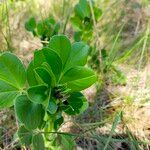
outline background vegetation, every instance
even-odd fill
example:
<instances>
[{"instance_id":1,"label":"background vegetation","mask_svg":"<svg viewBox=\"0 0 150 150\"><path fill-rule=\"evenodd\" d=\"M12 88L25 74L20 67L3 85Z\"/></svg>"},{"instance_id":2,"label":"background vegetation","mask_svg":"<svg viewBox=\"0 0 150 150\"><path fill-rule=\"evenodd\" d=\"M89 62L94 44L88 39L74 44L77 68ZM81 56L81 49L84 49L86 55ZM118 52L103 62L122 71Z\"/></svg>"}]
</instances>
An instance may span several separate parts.
<instances>
[{"instance_id":1,"label":"background vegetation","mask_svg":"<svg viewBox=\"0 0 150 150\"><path fill-rule=\"evenodd\" d=\"M150 62L149 58L150 52L150 0L95 0L93 5L100 9L101 15L97 21L93 15L91 17L93 24L92 32L88 33L84 30L83 40L91 46L91 52L89 55L88 65L93 68L98 75L98 82L93 86L84 92L90 103L88 110L81 115L71 118L66 117L64 123L59 132L67 132L72 138L68 138L68 140L60 141L60 144L66 149L70 150L74 144L77 149L88 149L92 150L99 149L107 150L116 149L125 149L137 150L139 149L150 150ZM74 33L76 29L71 21L74 16L74 7L78 2L78 0L31 0L0 0L0 51L10 51L18 55L24 62L27 66L32 57L33 50L41 48L43 44L46 44L45 40L41 40L25 29L26 22L32 17L39 21L51 16L60 24L59 34L64 33L74 42ZM20 147L15 136L15 133L17 129L15 117L12 110L0 110L0 149L16 149ZM92 14L93 7L90 10Z\"/></svg>"}]
</instances>

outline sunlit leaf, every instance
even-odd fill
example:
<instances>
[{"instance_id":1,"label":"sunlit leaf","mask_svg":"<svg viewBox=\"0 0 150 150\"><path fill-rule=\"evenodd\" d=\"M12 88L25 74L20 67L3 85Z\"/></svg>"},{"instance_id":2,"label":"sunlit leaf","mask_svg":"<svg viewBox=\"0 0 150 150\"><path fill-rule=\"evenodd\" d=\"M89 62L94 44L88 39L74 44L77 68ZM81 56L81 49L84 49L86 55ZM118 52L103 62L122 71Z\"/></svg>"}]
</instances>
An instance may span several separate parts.
<instances>
[{"instance_id":1,"label":"sunlit leaf","mask_svg":"<svg viewBox=\"0 0 150 150\"><path fill-rule=\"evenodd\" d=\"M25 68L21 61L13 54L7 52L0 55L0 108L9 107L13 105L16 98L23 90L26 80L26 73Z\"/></svg>"},{"instance_id":2,"label":"sunlit leaf","mask_svg":"<svg viewBox=\"0 0 150 150\"><path fill-rule=\"evenodd\" d=\"M71 89L72 92L80 91L85 89L89 87L96 82L97 78L95 74L91 69L83 67L75 67L73 68L72 68L65 73L61 81L63 83L67 83L68 88Z\"/></svg>"},{"instance_id":3,"label":"sunlit leaf","mask_svg":"<svg viewBox=\"0 0 150 150\"><path fill-rule=\"evenodd\" d=\"M56 35L52 37L50 41L48 46L58 54L62 60L63 64L64 66L70 54L71 48L71 44L69 39L64 35Z\"/></svg>"}]
</instances>

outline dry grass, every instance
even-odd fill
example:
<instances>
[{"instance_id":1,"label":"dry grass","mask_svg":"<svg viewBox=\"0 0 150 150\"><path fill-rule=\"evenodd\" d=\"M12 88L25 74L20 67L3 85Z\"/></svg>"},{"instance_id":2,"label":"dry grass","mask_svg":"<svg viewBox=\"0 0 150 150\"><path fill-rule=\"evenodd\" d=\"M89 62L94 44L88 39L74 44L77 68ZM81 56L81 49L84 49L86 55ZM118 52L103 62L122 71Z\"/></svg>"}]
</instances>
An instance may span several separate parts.
<instances>
[{"instance_id":1,"label":"dry grass","mask_svg":"<svg viewBox=\"0 0 150 150\"><path fill-rule=\"evenodd\" d=\"M61 131L71 132L79 134L83 131L89 129L89 127L93 127L93 124L90 125L89 123L99 123L105 119L111 117L111 119L107 121L107 123L102 126L98 125L91 131L90 135L94 131L99 135L109 135L112 127L112 121L116 112L120 111L124 112L123 113L122 123L118 124L115 130L115 134L126 134L125 124L128 128L138 140L150 141L150 63L148 63L140 70L136 69L135 61L133 66L126 64L118 64L127 77L127 83L125 86L115 85L110 84L98 93L95 86L85 91L85 93L90 102L90 106L88 110L82 115L77 118L66 118L67 123L62 127ZM117 33L121 26L123 22L127 22L126 27L121 35L123 40L119 41L117 47L120 51L124 51L128 46L134 44L136 38L142 34L146 27L147 23L150 16L150 4L142 5L142 0L132 0L129 4L125 5L122 0L117 3L112 3L115 1L99 4L99 0L97 0L97 4L102 8L104 12L103 16L97 26L99 32L102 33L100 39L101 48L105 47L109 50L112 45L112 42L114 38L113 35ZM23 59L27 65L29 61L32 57L32 53L35 49L39 49L41 46L40 41L34 37L24 29L24 25L25 21L29 18L31 13L38 18L45 17L51 12L55 12L53 14L58 20L62 21L66 18L63 18L62 13L63 1L61 0L57 1L51 0L48 2L44 0L33 1L27 0L27 2L18 2L14 9L14 5L9 7L9 20L11 32L12 46L15 50L14 52L22 59ZM6 117L4 122L3 119L0 119L0 126L7 128L6 124L10 125L11 130L12 125L9 121L9 116L7 119L8 112L0 111L0 118L7 116ZM3 50L7 49L6 42L1 32L0 34L0 49ZM132 10L132 4L139 4L143 6ZM118 11L123 10L126 15L124 17L120 17ZM7 37L7 33L5 30L5 25L1 24L3 25L1 29ZM12 134L16 128L14 122L13 127ZM70 27L68 27L67 32L70 36ZM138 46L137 51L139 51L143 48L139 47ZM145 59L148 60L149 59L146 55ZM146 51L149 52L149 46ZM136 60L140 59L138 56ZM73 1L73 4L77 1ZM69 119L72 122L68 122ZM85 135L89 137L89 134ZM131 58L134 59L135 56Z\"/></svg>"}]
</instances>

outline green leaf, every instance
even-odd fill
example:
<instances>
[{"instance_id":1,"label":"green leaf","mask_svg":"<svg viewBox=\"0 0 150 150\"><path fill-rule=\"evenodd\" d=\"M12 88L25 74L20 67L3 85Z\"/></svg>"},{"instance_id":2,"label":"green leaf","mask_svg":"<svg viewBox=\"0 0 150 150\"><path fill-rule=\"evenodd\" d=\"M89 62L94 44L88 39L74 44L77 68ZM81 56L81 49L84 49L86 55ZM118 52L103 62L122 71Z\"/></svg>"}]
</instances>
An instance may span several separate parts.
<instances>
[{"instance_id":1,"label":"green leaf","mask_svg":"<svg viewBox=\"0 0 150 150\"><path fill-rule=\"evenodd\" d=\"M58 107L55 100L54 99L50 99L49 102L47 110L50 114L55 114L58 108Z\"/></svg>"},{"instance_id":2,"label":"green leaf","mask_svg":"<svg viewBox=\"0 0 150 150\"><path fill-rule=\"evenodd\" d=\"M0 79L14 86L19 89L22 89L23 85L24 86L26 79L26 75L25 68L21 61L13 54L6 52L7 53L3 53L0 57Z\"/></svg>"},{"instance_id":3,"label":"green leaf","mask_svg":"<svg viewBox=\"0 0 150 150\"><path fill-rule=\"evenodd\" d=\"M37 29L38 35L43 35L45 30L44 27L44 26L43 22L39 22L37 25Z\"/></svg>"},{"instance_id":4,"label":"green leaf","mask_svg":"<svg viewBox=\"0 0 150 150\"><path fill-rule=\"evenodd\" d=\"M69 96L68 101L69 105L66 107L65 112L69 115L74 115L82 113L88 108L88 103L86 99L83 94L79 92L74 92L76 93L72 93L70 97Z\"/></svg>"},{"instance_id":5,"label":"green leaf","mask_svg":"<svg viewBox=\"0 0 150 150\"><path fill-rule=\"evenodd\" d=\"M98 21L98 20L102 15L102 10L97 7L92 8L94 9L94 13L96 21Z\"/></svg>"},{"instance_id":6,"label":"green leaf","mask_svg":"<svg viewBox=\"0 0 150 150\"><path fill-rule=\"evenodd\" d=\"M53 88L56 84L56 79L54 74L49 64L45 62L42 64L43 69L44 68L45 68L51 77L51 85Z\"/></svg>"},{"instance_id":7,"label":"green leaf","mask_svg":"<svg viewBox=\"0 0 150 150\"><path fill-rule=\"evenodd\" d=\"M51 37L54 29L53 25L55 22L55 20L51 18L52 19L49 18L47 18L43 21L45 32L44 34L46 35L44 36Z\"/></svg>"},{"instance_id":8,"label":"green leaf","mask_svg":"<svg viewBox=\"0 0 150 150\"><path fill-rule=\"evenodd\" d=\"M81 42L77 42L72 45L72 49L69 57L65 66L65 70L67 70L73 67L78 66L84 66L86 64L87 60L87 58L89 50L89 45L88 47L85 43Z\"/></svg>"},{"instance_id":9,"label":"green leaf","mask_svg":"<svg viewBox=\"0 0 150 150\"><path fill-rule=\"evenodd\" d=\"M51 18L47 18L44 20L40 21L37 25L37 29L38 35L40 35L42 37L46 38L48 41L50 37L54 35L58 34L58 32L60 28L60 24L55 21L53 17L49 17Z\"/></svg>"},{"instance_id":10,"label":"green leaf","mask_svg":"<svg viewBox=\"0 0 150 150\"><path fill-rule=\"evenodd\" d=\"M82 40L88 43L90 42L92 37L93 31L92 29L85 29L87 30L82 32L84 33L82 36Z\"/></svg>"},{"instance_id":11,"label":"green leaf","mask_svg":"<svg viewBox=\"0 0 150 150\"><path fill-rule=\"evenodd\" d=\"M33 102L36 103L41 104L45 101L47 100L49 94L48 91L48 87L45 85L38 85L36 86L30 87L27 91L29 99Z\"/></svg>"},{"instance_id":12,"label":"green leaf","mask_svg":"<svg viewBox=\"0 0 150 150\"><path fill-rule=\"evenodd\" d=\"M110 77L109 75L108 77L114 85L126 85L126 77L124 73L120 70L114 66L112 64L111 67L108 71L110 71L107 73L110 73Z\"/></svg>"},{"instance_id":13,"label":"green leaf","mask_svg":"<svg viewBox=\"0 0 150 150\"><path fill-rule=\"evenodd\" d=\"M83 30L83 26L82 21L79 17L75 16L70 19L73 27L75 30L76 31L81 32Z\"/></svg>"},{"instance_id":14,"label":"green leaf","mask_svg":"<svg viewBox=\"0 0 150 150\"><path fill-rule=\"evenodd\" d=\"M26 30L30 31L34 31L34 30L36 27L36 21L34 17L30 18L25 24L25 26Z\"/></svg>"},{"instance_id":15,"label":"green leaf","mask_svg":"<svg viewBox=\"0 0 150 150\"><path fill-rule=\"evenodd\" d=\"M59 129L61 125L64 121L64 118L62 116L58 118L54 121L54 129L57 130Z\"/></svg>"},{"instance_id":16,"label":"green leaf","mask_svg":"<svg viewBox=\"0 0 150 150\"><path fill-rule=\"evenodd\" d=\"M14 103L14 101L19 94L20 94L17 88L16 88L1 80L0 81L0 108L4 108L12 106Z\"/></svg>"},{"instance_id":17,"label":"green leaf","mask_svg":"<svg viewBox=\"0 0 150 150\"><path fill-rule=\"evenodd\" d=\"M92 18L85 17L84 20L84 30L86 30L82 32L88 32L84 35L88 35L87 34L91 29L93 33L93 25ZM92 38L92 34L88 36L91 36L90 37L90 39ZM88 38L89 38L89 37L88 37Z\"/></svg>"},{"instance_id":18,"label":"green leaf","mask_svg":"<svg viewBox=\"0 0 150 150\"><path fill-rule=\"evenodd\" d=\"M33 143L33 150L45 150L44 141L42 134L39 133L39 134L34 135L32 143Z\"/></svg>"},{"instance_id":19,"label":"green leaf","mask_svg":"<svg viewBox=\"0 0 150 150\"><path fill-rule=\"evenodd\" d=\"M33 86L38 85L38 80L37 82L36 75L34 69L36 68L34 64L34 60L32 60L29 65L27 69L27 80L30 86Z\"/></svg>"},{"instance_id":20,"label":"green leaf","mask_svg":"<svg viewBox=\"0 0 150 150\"><path fill-rule=\"evenodd\" d=\"M106 63L108 57L108 53L105 49L101 49L102 60Z\"/></svg>"},{"instance_id":21,"label":"green leaf","mask_svg":"<svg viewBox=\"0 0 150 150\"><path fill-rule=\"evenodd\" d=\"M54 87L56 84L56 79L54 74L50 66L47 62L41 63L43 64L38 66L42 66L40 67L37 66L39 65L34 65L34 60L32 60L27 69L27 79L30 86L34 86L39 84L39 80L43 81L43 83L45 82L50 85ZM44 77L43 79L44 75L48 76L45 79ZM50 76L50 80L49 81L47 80ZM39 70L39 68L43 69L43 71L41 70Z\"/></svg>"},{"instance_id":22,"label":"green leaf","mask_svg":"<svg viewBox=\"0 0 150 150\"><path fill-rule=\"evenodd\" d=\"M49 85L50 88L52 84L52 79L50 73L43 67L39 67L35 69L35 71L42 80L44 83Z\"/></svg>"},{"instance_id":23,"label":"green leaf","mask_svg":"<svg viewBox=\"0 0 150 150\"><path fill-rule=\"evenodd\" d=\"M43 48L42 50L38 51L37 50L34 54L34 64L36 67L40 67L40 65L41 65L45 62L47 62L50 66L53 72L57 79L58 79L62 70L62 63L61 59L56 52L52 50L49 48Z\"/></svg>"},{"instance_id":24,"label":"green leaf","mask_svg":"<svg viewBox=\"0 0 150 150\"><path fill-rule=\"evenodd\" d=\"M74 40L77 42L81 41L82 32L78 31L80 32L74 32L74 34L73 37L74 35Z\"/></svg>"},{"instance_id":25,"label":"green leaf","mask_svg":"<svg viewBox=\"0 0 150 150\"><path fill-rule=\"evenodd\" d=\"M19 127L19 128L18 132L17 132L20 140L23 145L28 146L32 143L32 131L27 130L24 126L23 126Z\"/></svg>"},{"instance_id":26,"label":"green leaf","mask_svg":"<svg viewBox=\"0 0 150 150\"><path fill-rule=\"evenodd\" d=\"M24 124L26 128L30 130L38 128L41 124L42 124L44 115L44 111L41 104L34 103L30 101L26 95L22 95L18 97L17 98L15 102L15 111L18 118L20 122Z\"/></svg>"},{"instance_id":27,"label":"green leaf","mask_svg":"<svg viewBox=\"0 0 150 150\"><path fill-rule=\"evenodd\" d=\"M56 22L54 18L53 17L52 15L51 17L47 18L46 21L47 25L55 25Z\"/></svg>"},{"instance_id":28,"label":"green leaf","mask_svg":"<svg viewBox=\"0 0 150 150\"><path fill-rule=\"evenodd\" d=\"M78 2L80 3L75 6L75 11L76 15L83 19L83 18L91 16L90 15L90 8L87 0L81 0Z\"/></svg>"},{"instance_id":29,"label":"green leaf","mask_svg":"<svg viewBox=\"0 0 150 150\"><path fill-rule=\"evenodd\" d=\"M67 87L71 89L71 92L75 92L83 90L89 87L96 82L97 78L95 74L91 69L79 66L80 67L76 67L72 68L66 72L62 78L61 83L67 83Z\"/></svg>"},{"instance_id":30,"label":"green leaf","mask_svg":"<svg viewBox=\"0 0 150 150\"><path fill-rule=\"evenodd\" d=\"M74 150L76 146L76 144L74 138L72 136L63 134L64 135L58 135L60 136L59 139L61 139L61 143L60 143L62 146L64 150Z\"/></svg>"},{"instance_id":31,"label":"green leaf","mask_svg":"<svg viewBox=\"0 0 150 150\"><path fill-rule=\"evenodd\" d=\"M60 29L60 23L56 23L54 27L53 35L59 34L58 33Z\"/></svg>"},{"instance_id":32,"label":"green leaf","mask_svg":"<svg viewBox=\"0 0 150 150\"><path fill-rule=\"evenodd\" d=\"M14 101L16 98L22 91L24 87L26 80L26 73L25 68L21 61L14 55L10 53L7 52L0 55L0 108L9 107L13 105Z\"/></svg>"},{"instance_id":33,"label":"green leaf","mask_svg":"<svg viewBox=\"0 0 150 150\"><path fill-rule=\"evenodd\" d=\"M48 46L58 54L62 60L63 64L64 66L69 56L71 49L71 44L69 39L64 35L56 35L52 37L50 41Z\"/></svg>"}]
</instances>

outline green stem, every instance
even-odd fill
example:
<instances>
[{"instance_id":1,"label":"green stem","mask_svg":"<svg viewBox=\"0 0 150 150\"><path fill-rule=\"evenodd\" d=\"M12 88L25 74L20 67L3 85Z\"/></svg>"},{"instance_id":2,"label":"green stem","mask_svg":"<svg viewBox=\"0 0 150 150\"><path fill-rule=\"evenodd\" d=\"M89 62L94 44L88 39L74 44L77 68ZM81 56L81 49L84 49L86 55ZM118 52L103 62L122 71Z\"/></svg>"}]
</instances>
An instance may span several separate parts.
<instances>
[{"instance_id":1,"label":"green stem","mask_svg":"<svg viewBox=\"0 0 150 150\"><path fill-rule=\"evenodd\" d=\"M144 54L146 47L149 35L150 31L149 21L148 23L146 33L143 45L141 54L140 61L138 69L139 71L141 68L142 62Z\"/></svg>"}]
</instances>

